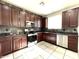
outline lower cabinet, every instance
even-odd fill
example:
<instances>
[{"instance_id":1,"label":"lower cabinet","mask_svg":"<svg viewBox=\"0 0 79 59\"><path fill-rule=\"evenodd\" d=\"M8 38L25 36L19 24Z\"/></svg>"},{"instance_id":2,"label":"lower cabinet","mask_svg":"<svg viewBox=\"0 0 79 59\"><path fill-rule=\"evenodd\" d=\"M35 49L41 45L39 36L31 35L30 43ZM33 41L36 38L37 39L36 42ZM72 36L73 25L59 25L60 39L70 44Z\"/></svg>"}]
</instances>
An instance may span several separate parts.
<instances>
[{"instance_id":1,"label":"lower cabinet","mask_svg":"<svg viewBox=\"0 0 79 59\"><path fill-rule=\"evenodd\" d=\"M37 35L37 42L44 41L45 41L43 38L43 33L41 32L40 31Z\"/></svg>"},{"instance_id":2,"label":"lower cabinet","mask_svg":"<svg viewBox=\"0 0 79 59\"><path fill-rule=\"evenodd\" d=\"M42 33L38 33L37 38L38 42L42 41L46 41L50 43L56 44L56 34L50 33L44 33L40 32Z\"/></svg>"},{"instance_id":3,"label":"lower cabinet","mask_svg":"<svg viewBox=\"0 0 79 59\"><path fill-rule=\"evenodd\" d=\"M15 51L21 49L28 46L26 45L28 44L27 41L27 39L26 35L18 35L14 36L6 36L0 37L0 57L1 57Z\"/></svg>"},{"instance_id":4,"label":"lower cabinet","mask_svg":"<svg viewBox=\"0 0 79 59\"><path fill-rule=\"evenodd\" d=\"M1 38L0 39L0 56L2 56L12 52L12 43L11 45L12 41L11 39L13 38L7 37L3 37Z\"/></svg>"},{"instance_id":5,"label":"lower cabinet","mask_svg":"<svg viewBox=\"0 0 79 59\"><path fill-rule=\"evenodd\" d=\"M72 50L73 51L78 52L78 36L76 35L69 35L68 38L68 49Z\"/></svg>"},{"instance_id":6,"label":"lower cabinet","mask_svg":"<svg viewBox=\"0 0 79 59\"><path fill-rule=\"evenodd\" d=\"M50 43L56 44L56 34L50 33L46 33L45 36L45 41L46 41Z\"/></svg>"},{"instance_id":7,"label":"lower cabinet","mask_svg":"<svg viewBox=\"0 0 79 59\"><path fill-rule=\"evenodd\" d=\"M15 51L28 46L26 45L28 44L27 41L27 37L25 36L14 36L13 39L12 43L13 42L12 46L13 44L13 51Z\"/></svg>"},{"instance_id":8,"label":"lower cabinet","mask_svg":"<svg viewBox=\"0 0 79 59\"><path fill-rule=\"evenodd\" d=\"M21 39L21 48L27 47L28 42L27 41L27 36L22 36Z\"/></svg>"},{"instance_id":9,"label":"lower cabinet","mask_svg":"<svg viewBox=\"0 0 79 59\"><path fill-rule=\"evenodd\" d=\"M13 36L13 42L12 40L13 44L12 43L13 46L13 51L19 50L21 47L21 38L19 36L15 36L14 38Z\"/></svg>"}]
</instances>

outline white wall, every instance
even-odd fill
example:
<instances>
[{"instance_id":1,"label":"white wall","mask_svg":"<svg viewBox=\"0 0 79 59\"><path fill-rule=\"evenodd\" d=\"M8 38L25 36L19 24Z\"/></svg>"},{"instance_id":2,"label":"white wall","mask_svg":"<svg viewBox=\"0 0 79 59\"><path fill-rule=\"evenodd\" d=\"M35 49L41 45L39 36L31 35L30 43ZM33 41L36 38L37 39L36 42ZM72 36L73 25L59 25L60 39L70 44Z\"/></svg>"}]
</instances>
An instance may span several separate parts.
<instances>
[{"instance_id":1,"label":"white wall","mask_svg":"<svg viewBox=\"0 0 79 59\"><path fill-rule=\"evenodd\" d=\"M48 29L61 29L62 27L62 13L57 13L59 14L55 14L48 17Z\"/></svg>"}]
</instances>

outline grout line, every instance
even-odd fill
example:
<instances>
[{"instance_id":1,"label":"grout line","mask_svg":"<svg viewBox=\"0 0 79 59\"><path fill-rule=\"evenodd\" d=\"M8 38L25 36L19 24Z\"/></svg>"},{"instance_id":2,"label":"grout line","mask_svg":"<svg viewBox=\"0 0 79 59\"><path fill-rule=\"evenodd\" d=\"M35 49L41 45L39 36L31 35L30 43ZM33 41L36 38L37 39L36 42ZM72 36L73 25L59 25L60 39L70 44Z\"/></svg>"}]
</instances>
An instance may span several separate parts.
<instances>
[{"instance_id":1,"label":"grout line","mask_svg":"<svg viewBox=\"0 0 79 59\"><path fill-rule=\"evenodd\" d=\"M64 59L66 53L66 49L63 57L63 59Z\"/></svg>"},{"instance_id":2,"label":"grout line","mask_svg":"<svg viewBox=\"0 0 79 59\"><path fill-rule=\"evenodd\" d=\"M13 55L13 59L14 59L14 53L11 55Z\"/></svg>"},{"instance_id":3,"label":"grout line","mask_svg":"<svg viewBox=\"0 0 79 59\"><path fill-rule=\"evenodd\" d=\"M47 59L54 53L51 52ZM57 48L54 50L55 52L58 47L55 47Z\"/></svg>"}]
</instances>

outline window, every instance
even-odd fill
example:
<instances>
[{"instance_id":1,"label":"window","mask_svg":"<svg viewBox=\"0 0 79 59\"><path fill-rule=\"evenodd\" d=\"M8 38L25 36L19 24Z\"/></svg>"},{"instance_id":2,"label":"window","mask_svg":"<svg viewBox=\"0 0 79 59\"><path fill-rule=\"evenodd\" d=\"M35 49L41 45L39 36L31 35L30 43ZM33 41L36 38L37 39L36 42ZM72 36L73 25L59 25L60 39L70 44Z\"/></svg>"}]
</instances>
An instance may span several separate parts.
<instances>
[{"instance_id":1,"label":"window","mask_svg":"<svg viewBox=\"0 0 79 59\"><path fill-rule=\"evenodd\" d=\"M55 14L57 15L49 16L48 19L48 29L61 29L62 27L62 14Z\"/></svg>"}]
</instances>

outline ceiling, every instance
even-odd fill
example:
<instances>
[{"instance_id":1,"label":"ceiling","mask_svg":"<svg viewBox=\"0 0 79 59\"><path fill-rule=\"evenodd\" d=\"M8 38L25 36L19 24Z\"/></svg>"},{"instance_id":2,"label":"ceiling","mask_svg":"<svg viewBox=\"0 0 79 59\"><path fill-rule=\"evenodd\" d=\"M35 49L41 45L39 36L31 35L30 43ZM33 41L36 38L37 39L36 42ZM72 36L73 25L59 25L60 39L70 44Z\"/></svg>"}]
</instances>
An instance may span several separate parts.
<instances>
[{"instance_id":1,"label":"ceiling","mask_svg":"<svg viewBox=\"0 0 79 59\"><path fill-rule=\"evenodd\" d=\"M30 11L37 14L42 15L47 15L62 9L75 5L78 5L79 4L79 0L1 0L7 2L20 7ZM41 1L42 2L46 3L44 5L40 5Z\"/></svg>"}]
</instances>

